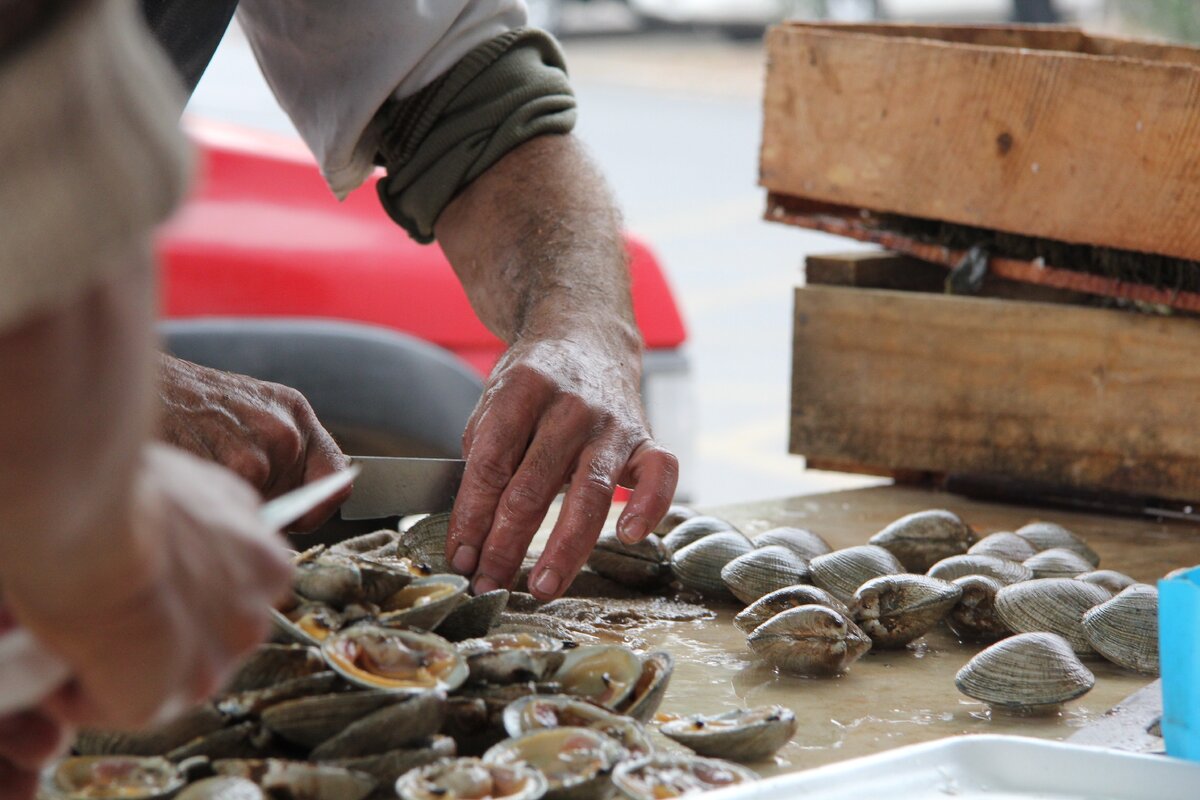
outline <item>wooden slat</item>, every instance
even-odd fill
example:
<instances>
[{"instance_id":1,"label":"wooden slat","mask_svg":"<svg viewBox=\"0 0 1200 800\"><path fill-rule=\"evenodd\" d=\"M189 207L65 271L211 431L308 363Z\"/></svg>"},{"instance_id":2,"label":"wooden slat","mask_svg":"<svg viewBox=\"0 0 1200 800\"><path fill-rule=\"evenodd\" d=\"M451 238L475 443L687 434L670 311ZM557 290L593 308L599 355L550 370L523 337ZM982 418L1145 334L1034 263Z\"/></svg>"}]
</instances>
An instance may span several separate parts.
<instances>
[{"instance_id":1,"label":"wooden slat","mask_svg":"<svg viewBox=\"0 0 1200 800\"><path fill-rule=\"evenodd\" d=\"M934 40L931 28L788 25L773 29L768 38L768 74L764 105L761 184L774 192L795 197L983 227L1056 240L1200 259L1200 106L1200 54L1193 50L1089 38L1073 32L1039 33L1035 50L1011 46L1001 32L964 34L962 28L943 33L943 39L972 39L986 44ZM1117 57L1077 51L1118 52Z\"/></svg>"},{"instance_id":2,"label":"wooden slat","mask_svg":"<svg viewBox=\"0 0 1200 800\"><path fill-rule=\"evenodd\" d=\"M1200 390L1200 321L1063 305L864 289L810 286L796 289L790 450L816 461L854 463L877 469L1015 476L1029 481L1185 500L1200 500L1200 428L1194 409Z\"/></svg>"}]
</instances>

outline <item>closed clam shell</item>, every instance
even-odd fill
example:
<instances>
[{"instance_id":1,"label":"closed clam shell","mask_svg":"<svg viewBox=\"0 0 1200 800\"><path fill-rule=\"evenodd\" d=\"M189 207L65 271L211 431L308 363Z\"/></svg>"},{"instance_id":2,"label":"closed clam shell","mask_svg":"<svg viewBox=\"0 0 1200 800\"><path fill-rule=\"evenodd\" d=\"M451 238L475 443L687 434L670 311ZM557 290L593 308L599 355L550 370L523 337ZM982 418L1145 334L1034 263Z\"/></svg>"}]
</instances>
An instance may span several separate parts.
<instances>
[{"instance_id":1,"label":"closed clam shell","mask_svg":"<svg viewBox=\"0 0 1200 800\"><path fill-rule=\"evenodd\" d=\"M967 575L952 581L962 592L960 599L948 613L945 619L948 627L963 642L989 642L1010 635L1013 631L1000 619L995 607L995 596L1004 585L992 577L980 575Z\"/></svg>"},{"instance_id":2,"label":"closed clam shell","mask_svg":"<svg viewBox=\"0 0 1200 800\"><path fill-rule=\"evenodd\" d=\"M1015 635L990 646L976 655L956 675L956 685L963 694L991 705L1016 711L1034 711L1040 708L1052 708L1083 695L1094 686L1095 677L1078 659L1071 646L1063 637L1047 632L1034 632Z\"/></svg>"},{"instance_id":3,"label":"closed clam shell","mask_svg":"<svg viewBox=\"0 0 1200 800\"><path fill-rule=\"evenodd\" d=\"M319 546L298 555L294 560L293 590L304 599L319 603L323 603L339 608L345 604L358 601L362 595L362 576L359 567L351 556L326 551L323 547Z\"/></svg>"},{"instance_id":4,"label":"closed clam shell","mask_svg":"<svg viewBox=\"0 0 1200 800\"><path fill-rule=\"evenodd\" d=\"M332 760L322 764L370 776L378 787L393 787L399 778L411 770L457 754L455 741L450 737L438 734L433 736L414 747L395 749L379 754Z\"/></svg>"},{"instance_id":5,"label":"closed clam shell","mask_svg":"<svg viewBox=\"0 0 1200 800\"><path fill-rule=\"evenodd\" d=\"M1012 532L1002 531L986 535L967 550L967 554L974 555L986 555L1017 562L1023 562L1039 551L1026 539Z\"/></svg>"},{"instance_id":6,"label":"closed clam shell","mask_svg":"<svg viewBox=\"0 0 1200 800\"><path fill-rule=\"evenodd\" d=\"M1132 577L1118 571L1105 569L1086 572L1075 576L1075 579L1094 584L1106 589L1114 595L1137 583Z\"/></svg>"},{"instance_id":7,"label":"closed clam shell","mask_svg":"<svg viewBox=\"0 0 1200 800\"><path fill-rule=\"evenodd\" d=\"M1183 575L1200 566L1200 565L1180 567L1171 570L1164 575L1164 580L1171 580L1182 576Z\"/></svg>"},{"instance_id":8,"label":"closed clam shell","mask_svg":"<svg viewBox=\"0 0 1200 800\"><path fill-rule=\"evenodd\" d=\"M502 684L544 680L561 665L564 657L561 641L548 636L532 633L495 633L487 636L461 642L458 649L466 659L469 671L469 681L474 684L483 683Z\"/></svg>"},{"instance_id":9,"label":"closed clam shell","mask_svg":"<svg viewBox=\"0 0 1200 800\"><path fill-rule=\"evenodd\" d=\"M667 534L662 537L662 542L668 554L671 555L692 543L715 533L734 533L742 535L740 531L731 523L721 518L709 515L700 515L692 517L681 522Z\"/></svg>"},{"instance_id":10,"label":"closed clam shell","mask_svg":"<svg viewBox=\"0 0 1200 800\"><path fill-rule=\"evenodd\" d=\"M655 528L653 532L661 537L666 535L681 523L687 520L700 515L695 510L688 506L680 504L672 504L663 518Z\"/></svg>"},{"instance_id":11,"label":"closed clam shell","mask_svg":"<svg viewBox=\"0 0 1200 800\"><path fill-rule=\"evenodd\" d=\"M1085 541L1064 527L1055 523L1039 521L1027 524L1014 532L1028 541L1040 551L1048 549L1061 547L1075 551L1084 558L1095 568L1099 566L1100 557Z\"/></svg>"},{"instance_id":12,"label":"closed clam shell","mask_svg":"<svg viewBox=\"0 0 1200 800\"><path fill-rule=\"evenodd\" d=\"M266 644L259 647L243 660L224 688L224 693L234 693L265 688L288 680L325 671L327 667L318 647L303 645Z\"/></svg>"},{"instance_id":13,"label":"closed clam shell","mask_svg":"<svg viewBox=\"0 0 1200 800\"><path fill-rule=\"evenodd\" d=\"M631 692L616 708L619 713L630 717L642 723L648 723L660 706L665 696L674 668L674 659L671 654L663 651L655 651L642 658L642 671Z\"/></svg>"},{"instance_id":14,"label":"closed clam shell","mask_svg":"<svg viewBox=\"0 0 1200 800\"><path fill-rule=\"evenodd\" d=\"M1158 615L1158 589L1148 584L1134 584L1112 598L1088 610L1083 616L1082 624L1087 639L1094 649L1107 659L1125 668L1149 674L1157 674L1159 670Z\"/></svg>"},{"instance_id":15,"label":"closed clam shell","mask_svg":"<svg viewBox=\"0 0 1200 800\"><path fill-rule=\"evenodd\" d=\"M433 630L455 609L467 600L469 583L465 577L454 574L436 574L431 576L417 579L380 603L380 612L377 616L377 623L383 627Z\"/></svg>"},{"instance_id":16,"label":"closed clam shell","mask_svg":"<svg viewBox=\"0 0 1200 800\"><path fill-rule=\"evenodd\" d=\"M614 531L605 531L598 539L587 564L596 573L634 588L651 589L661 586L671 578L670 559L660 537L653 534L633 544L628 544L620 540Z\"/></svg>"},{"instance_id":17,"label":"closed clam shell","mask_svg":"<svg viewBox=\"0 0 1200 800\"><path fill-rule=\"evenodd\" d=\"M856 589L869 579L889 574L898 574L905 571L903 565L887 550L876 545L863 545L841 549L813 559L809 564L810 578L814 584L826 590L843 602L849 603Z\"/></svg>"},{"instance_id":18,"label":"closed clam shell","mask_svg":"<svg viewBox=\"0 0 1200 800\"><path fill-rule=\"evenodd\" d=\"M64 758L45 771L42 776L38 797L47 800L83 800L87 798L128 798L132 800L165 800L175 794L186 782L178 766L163 758L120 755L80 756Z\"/></svg>"},{"instance_id":19,"label":"closed clam shell","mask_svg":"<svg viewBox=\"0 0 1200 800\"><path fill-rule=\"evenodd\" d=\"M548 800L596 800L607 796L612 792L611 777L612 770L625 754L625 750L615 740L591 728L571 727L535 730L504 741L489 749L483 757L485 762L505 765L524 762L539 770L548 780Z\"/></svg>"},{"instance_id":20,"label":"closed clam shell","mask_svg":"<svg viewBox=\"0 0 1200 800\"><path fill-rule=\"evenodd\" d=\"M1083 615L1089 609L1109 599L1109 593L1101 587L1068 578L1046 578L1027 581L1003 587L996 595L996 609L1002 621L1017 633L1045 631L1058 634L1068 641L1077 654L1090 654L1095 652L1088 642L1082 626Z\"/></svg>"},{"instance_id":21,"label":"closed clam shell","mask_svg":"<svg viewBox=\"0 0 1200 800\"><path fill-rule=\"evenodd\" d=\"M824 605L848 616L850 612L847 605L819 587L802 584L779 589L761 597L735 616L732 623L744 633L748 634L772 617L784 611L804 605Z\"/></svg>"},{"instance_id":22,"label":"closed clam shell","mask_svg":"<svg viewBox=\"0 0 1200 800\"><path fill-rule=\"evenodd\" d=\"M448 614L435 630L438 635L453 642L485 636L498 621L507 608L511 593L506 589L496 589L479 595L468 597Z\"/></svg>"},{"instance_id":23,"label":"closed clam shell","mask_svg":"<svg viewBox=\"0 0 1200 800\"><path fill-rule=\"evenodd\" d=\"M785 611L773 617L750 633L747 640L750 649L781 670L795 674L814 676L838 675L871 648L871 639L848 617L826 606L810 605Z\"/></svg>"},{"instance_id":24,"label":"closed clam shell","mask_svg":"<svg viewBox=\"0 0 1200 800\"><path fill-rule=\"evenodd\" d=\"M212 703L203 703L189 709L173 719L161 725L142 730L130 731L116 731L97 729L82 729L75 738L73 747L77 755L86 756L97 755L157 756L178 748L195 739L218 731L228 723L226 716Z\"/></svg>"},{"instance_id":25,"label":"closed clam shell","mask_svg":"<svg viewBox=\"0 0 1200 800\"><path fill-rule=\"evenodd\" d=\"M321 761L379 754L395 749L415 746L439 731L445 716L446 697L439 693L431 692L409 697L400 702L386 705L354 721L313 748L309 759Z\"/></svg>"},{"instance_id":26,"label":"closed clam shell","mask_svg":"<svg viewBox=\"0 0 1200 800\"><path fill-rule=\"evenodd\" d=\"M1029 580L1034 577L1032 570L1020 563L991 556L966 554L943 559L932 566L926 574L930 576L950 581L968 575L987 575L1007 585Z\"/></svg>"},{"instance_id":27,"label":"closed clam shell","mask_svg":"<svg viewBox=\"0 0 1200 800\"><path fill-rule=\"evenodd\" d=\"M823 537L809 530L793 527L784 526L768 530L754 537L752 541L756 547L775 545L786 547L806 561L810 561L817 556L830 553L834 550Z\"/></svg>"},{"instance_id":28,"label":"closed clam shell","mask_svg":"<svg viewBox=\"0 0 1200 800\"><path fill-rule=\"evenodd\" d=\"M751 551L732 560L721 569L721 578L732 594L744 603L751 603L769 592L789 586L807 582L809 572L808 563L789 548L779 545L769 545Z\"/></svg>"},{"instance_id":29,"label":"closed clam shell","mask_svg":"<svg viewBox=\"0 0 1200 800\"><path fill-rule=\"evenodd\" d=\"M798 726L794 712L785 707L776 705L757 709L741 709L715 715L695 715L663 723L659 729L664 735L694 751L699 755L745 762L761 761L770 758L792 738Z\"/></svg>"},{"instance_id":30,"label":"closed clam shell","mask_svg":"<svg viewBox=\"0 0 1200 800\"><path fill-rule=\"evenodd\" d=\"M628 648L618 645L592 645L569 650L551 679L561 685L563 693L581 697L606 708L615 708L632 693L642 674L642 662L638 655Z\"/></svg>"},{"instance_id":31,"label":"closed clam shell","mask_svg":"<svg viewBox=\"0 0 1200 800\"><path fill-rule=\"evenodd\" d=\"M759 777L747 768L724 760L677 754L659 754L647 758L625 761L618 765L613 775L613 781L624 797L630 800L656 800L693 795L757 781Z\"/></svg>"},{"instance_id":32,"label":"closed clam shell","mask_svg":"<svg viewBox=\"0 0 1200 800\"><path fill-rule=\"evenodd\" d=\"M883 576L866 581L855 593L851 605L852 618L871 639L875 647L884 648L902 647L923 635L937 625L955 605L961 597L962 589L953 583L922 575L902 574Z\"/></svg>"},{"instance_id":33,"label":"closed clam shell","mask_svg":"<svg viewBox=\"0 0 1200 800\"><path fill-rule=\"evenodd\" d=\"M404 694L411 694L432 691L452 691L466 681L468 670L465 660L451 643L434 634L365 625L357 625L339 632L323 641L322 652L328 664L345 679L356 686Z\"/></svg>"},{"instance_id":34,"label":"closed clam shell","mask_svg":"<svg viewBox=\"0 0 1200 800\"><path fill-rule=\"evenodd\" d=\"M408 772L396 782L395 789L401 800L469 800L473 798L488 798L492 800L539 800L548 789L545 777L536 769L520 763L508 765L487 764L479 758L465 758L444 759Z\"/></svg>"},{"instance_id":35,"label":"closed clam shell","mask_svg":"<svg viewBox=\"0 0 1200 800\"><path fill-rule=\"evenodd\" d=\"M559 727L584 727L596 730L618 741L629 755L636 757L650 754L654 750L648 735L641 723L627 716L610 711L585 701L562 695L530 695L515 700L504 709L502 717L505 730L509 736L519 736L532 730Z\"/></svg>"},{"instance_id":36,"label":"closed clam shell","mask_svg":"<svg viewBox=\"0 0 1200 800\"><path fill-rule=\"evenodd\" d=\"M279 703L264 710L261 715L262 724L274 734L287 741L305 748L313 748L344 730L348 726L382 708L399 703L403 697L391 693L379 691L359 691L355 692L337 692L300 698Z\"/></svg>"},{"instance_id":37,"label":"closed clam shell","mask_svg":"<svg viewBox=\"0 0 1200 800\"><path fill-rule=\"evenodd\" d=\"M1032 570L1035 578L1073 578L1092 570L1092 565L1084 558L1074 551L1064 548L1051 548L1038 552L1024 561L1024 565Z\"/></svg>"},{"instance_id":38,"label":"closed clam shell","mask_svg":"<svg viewBox=\"0 0 1200 800\"><path fill-rule=\"evenodd\" d=\"M976 540L974 533L959 516L943 508L912 513L894 521L869 539L869 543L887 549L911 572L924 572L937 561L953 555L963 554Z\"/></svg>"},{"instance_id":39,"label":"closed clam shell","mask_svg":"<svg viewBox=\"0 0 1200 800\"><path fill-rule=\"evenodd\" d=\"M673 552L671 566L676 579L685 587L713 598L733 598L721 575L723 567L734 559L749 552L753 549L749 540L739 532L725 531L710 534Z\"/></svg>"}]
</instances>

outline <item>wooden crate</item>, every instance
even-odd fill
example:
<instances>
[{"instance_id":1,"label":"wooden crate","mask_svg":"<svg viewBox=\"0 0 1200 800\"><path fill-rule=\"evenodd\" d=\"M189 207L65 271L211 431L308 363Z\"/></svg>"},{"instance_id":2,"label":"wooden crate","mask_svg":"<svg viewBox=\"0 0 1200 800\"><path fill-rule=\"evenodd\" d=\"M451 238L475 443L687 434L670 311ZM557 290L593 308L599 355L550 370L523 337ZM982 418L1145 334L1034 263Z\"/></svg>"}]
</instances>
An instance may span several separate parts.
<instances>
[{"instance_id":1,"label":"wooden crate","mask_svg":"<svg viewBox=\"0 0 1200 800\"><path fill-rule=\"evenodd\" d=\"M1072 304L1021 299L1022 286L994 281L982 298L940 294L942 269L886 253L808 259L809 285L796 289L790 450L808 457L811 466L888 474L897 472L984 475L1048 485L1190 501L1200 499L1200 423L1196 412L1200 389L1200 320L1164 317Z\"/></svg>"},{"instance_id":2,"label":"wooden crate","mask_svg":"<svg viewBox=\"0 0 1200 800\"><path fill-rule=\"evenodd\" d=\"M788 22L769 32L760 183L776 195L932 219L1069 242L1200 260L1200 82L1200 50L1085 35L1070 29L937 27L901 25L821 25Z\"/></svg>"}]
</instances>

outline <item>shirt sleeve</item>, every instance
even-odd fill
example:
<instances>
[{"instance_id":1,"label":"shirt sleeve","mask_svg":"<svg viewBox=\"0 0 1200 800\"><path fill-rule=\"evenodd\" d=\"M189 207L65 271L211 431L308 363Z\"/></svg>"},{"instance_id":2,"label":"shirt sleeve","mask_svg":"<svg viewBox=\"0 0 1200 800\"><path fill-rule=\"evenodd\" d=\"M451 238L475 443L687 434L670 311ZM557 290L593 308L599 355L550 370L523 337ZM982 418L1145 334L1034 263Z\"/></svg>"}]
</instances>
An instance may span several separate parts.
<instances>
[{"instance_id":1,"label":"shirt sleeve","mask_svg":"<svg viewBox=\"0 0 1200 800\"><path fill-rule=\"evenodd\" d=\"M73 5L34 38L0 60L0 104L5 118L0 128L0 161L5 171L0 190L0 327L10 327L35 313L72 299L110 273L144 267L145 260L121 257L147 246L151 230L178 204L191 169L187 146L177 126L183 95L173 79L175 72L151 40L131 0L94 0Z\"/></svg>"},{"instance_id":2,"label":"shirt sleeve","mask_svg":"<svg viewBox=\"0 0 1200 800\"><path fill-rule=\"evenodd\" d=\"M313 0L242 0L237 13L269 85L318 161L332 191L341 198L362 183L374 168L386 119L377 113L389 101L400 101L425 89L476 48L526 23L525 5L519 0L357 0L352 4Z\"/></svg>"}]
</instances>

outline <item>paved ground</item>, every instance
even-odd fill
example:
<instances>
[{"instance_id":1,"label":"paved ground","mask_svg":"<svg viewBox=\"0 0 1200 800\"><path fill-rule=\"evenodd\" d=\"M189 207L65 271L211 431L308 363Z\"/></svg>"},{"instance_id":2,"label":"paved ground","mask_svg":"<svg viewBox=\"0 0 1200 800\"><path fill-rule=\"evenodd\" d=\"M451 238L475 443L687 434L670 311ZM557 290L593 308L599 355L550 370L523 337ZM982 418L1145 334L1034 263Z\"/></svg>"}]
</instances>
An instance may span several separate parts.
<instances>
[{"instance_id":1,"label":"paved ground","mask_svg":"<svg viewBox=\"0 0 1200 800\"><path fill-rule=\"evenodd\" d=\"M709 505L736 502L863 484L865 479L804 471L802 460L786 454L790 357L790 297L805 252L847 250L855 245L834 238L771 225L759 220L765 196L756 186L762 48L689 34L641 34L567 39L566 47L581 105L580 132L609 176L626 213L629 229L651 242L665 263L690 327L690 357L694 368L697 432L694 457L683 466L695 500ZM257 72L245 41L236 33L229 36L196 93L191 112L280 132L292 131Z\"/></svg>"}]
</instances>

